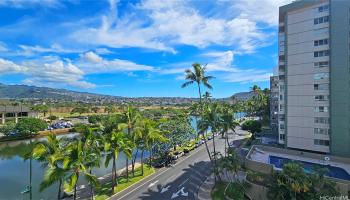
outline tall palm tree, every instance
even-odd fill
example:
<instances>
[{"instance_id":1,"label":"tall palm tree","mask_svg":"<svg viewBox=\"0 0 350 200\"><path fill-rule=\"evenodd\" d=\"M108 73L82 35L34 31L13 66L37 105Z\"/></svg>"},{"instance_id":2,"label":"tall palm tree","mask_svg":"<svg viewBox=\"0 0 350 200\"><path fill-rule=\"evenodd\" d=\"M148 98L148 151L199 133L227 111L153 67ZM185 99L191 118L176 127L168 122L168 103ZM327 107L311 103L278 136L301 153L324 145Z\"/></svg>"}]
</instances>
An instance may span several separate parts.
<instances>
[{"instance_id":1,"label":"tall palm tree","mask_svg":"<svg viewBox=\"0 0 350 200\"><path fill-rule=\"evenodd\" d=\"M88 164L91 160L95 159L95 155L88 151L88 146L86 146L86 143L80 140L75 140L68 145L65 150L67 152L67 156L65 156L63 163L63 169L67 170L68 172L68 180L65 184L65 188L69 191L75 190L74 191L73 196L74 200L76 200L77 196L77 184L79 179L81 175L84 175L86 180L92 185L94 186L98 186L99 182L95 176L89 173L88 168Z\"/></svg>"},{"instance_id":2,"label":"tall palm tree","mask_svg":"<svg viewBox=\"0 0 350 200\"><path fill-rule=\"evenodd\" d=\"M202 102L201 85L203 85L211 90L212 88L212 87L209 82L212 79L216 77L206 75L206 67L198 63L193 63L192 65L193 71L189 69L185 70L185 80L186 78L187 82L183 83L181 87L184 88L195 83L197 84L199 98L199 102L201 106L200 111L200 115L203 108ZM204 140L204 141L210 160L212 160L211 157L210 153L206 140ZM204 132L201 133L203 137L204 139Z\"/></svg>"},{"instance_id":3,"label":"tall palm tree","mask_svg":"<svg viewBox=\"0 0 350 200\"><path fill-rule=\"evenodd\" d=\"M225 105L220 116L221 126L221 132L222 138L223 138L225 134L226 143L225 141L225 157L227 154L227 150L226 145L229 145L228 137L228 133L230 130L234 132L235 134L235 127L239 125L237 121L236 123L234 116L234 112L232 108L230 106L226 105Z\"/></svg>"},{"instance_id":4,"label":"tall palm tree","mask_svg":"<svg viewBox=\"0 0 350 200\"><path fill-rule=\"evenodd\" d=\"M47 137L47 142L41 142L36 144L33 150L33 158L42 162L47 168L44 178L40 185L40 191L42 191L53 184L57 182L59 183L58 188L58 192L57 199L61 199L61 189L63 181L65 177L66 171L62 167L62 163L64 156L64 148L62 140L58 139L55 135L52 134Z\"/></svg>"},{"instance_id":5,"label":"tall palm tree","mask_svg":"<svg viewBox=\"0 0 350 200\"><path fill-rule=\"evenodd\" d=\"M144 174L144 170L143 161L144 150L146 149L150 150L155 142L166 142L167 140L159 129L155 128L155 122L151 120L147 119L143 119L138 122L138 126L135 129L135 133L139 136L142 145L140 146L141 150L141 159L140 157L141 165L141 171L142 175ZM150 157L150 161L150 163L152 159ZM150 156L153 154L151 152Z\"/></svg>"},{"instance_id":6,"label":"tall palm tree","mask_svg":"<svg viewBox=\"0 0 350 200\"><path fill-rule=\"evenodd\" d=\"M185 79L188 81L181 85L181 87L184 88L195 83L197 84L198 89L198 93L200 101L201 103L202 97L201 90L201 86L202 84L206 87L210 89L212 89L212 87L209 83L209 80L213 79L215 77L211 76L206 76L206 67L198 63L194 63L193 65L192 63L193 71L189 69L185 70Z\"/></svg>"},{"instance_id":7,"label":"tall palm tree","mask_svg":"<svg viewBox=\"0 0 350 200\"><path fill-rule=\"evenodd\" d=\"M116 169L116 162L118 158L120 152L122 152L128 157L132 156L131 155L132 150L131 147L127 144L129 143L127 138L124 132L126 125L122 123L121 123L116 127L115 127L111 133L105 134L104 141L105 148L105 152L108 152L106 156L105 165L107 168L111 159L112 161L112 186L111 191L113 195L114 193L114 189L115 187L118 183L118 179Z\"/></svg>"},{"instance_id":8,"label":"tall palm tree","mask_svg":"<svg viewBox=\"0 0 350 200\"><path fill-rule=\"evenodd\" d=\"M137 109L129 105L128 106L124 108L123 117L123 124L124 122L127 126L127 135L131 142L132 141L135 145L137 138L137 135L134 134L133 131L136 125L138 120L140 120L141 116ZM126 160L126 178L128 182L129 180L129 169L128 162L129 158L127 155ZM134 175L134 168L135 164L133 160L132 162L132 172Z\"/></svg>"}]
</instances>

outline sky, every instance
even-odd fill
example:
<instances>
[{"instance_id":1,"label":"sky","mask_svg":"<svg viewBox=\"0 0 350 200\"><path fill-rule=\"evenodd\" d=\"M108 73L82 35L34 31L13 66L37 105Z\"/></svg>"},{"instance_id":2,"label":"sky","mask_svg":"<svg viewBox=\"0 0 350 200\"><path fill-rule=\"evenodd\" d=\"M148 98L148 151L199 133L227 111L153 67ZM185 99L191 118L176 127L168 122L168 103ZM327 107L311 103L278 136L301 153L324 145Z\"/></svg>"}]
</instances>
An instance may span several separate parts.
<instances>
[{"instance_id":1,"label":"sky","mask_svg":"<svg viewBox=\"0 0 350 200\"><path fill-rule=\"evenodd\" d=\"M238 92L248 91L251 86L256 84L263 88L269 87L269 78L277 64L277 43L278 7L291 2L291 0L221 0L217 1L201 0L135 0L129 1L100 0L0 0L0 83L33 85L120 96L137 97L151 96L184 97L197 97L197 90L195 85L182 89L181 85L184 81L184 70L191 68L192 63L196 62L206 65L207 74L216 77L211 82L214 90L208 90L215 98L228 97Z\"/></svg>"}]
</instances>

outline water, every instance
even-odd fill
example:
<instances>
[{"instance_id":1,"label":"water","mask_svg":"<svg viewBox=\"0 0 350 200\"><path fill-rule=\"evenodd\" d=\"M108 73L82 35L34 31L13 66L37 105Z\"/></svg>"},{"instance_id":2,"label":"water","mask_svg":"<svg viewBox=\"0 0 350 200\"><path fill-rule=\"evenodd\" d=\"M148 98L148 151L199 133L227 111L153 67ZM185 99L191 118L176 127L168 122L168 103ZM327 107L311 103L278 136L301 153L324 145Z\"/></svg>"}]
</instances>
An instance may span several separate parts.
<instances>
[{"instance_id":1,"label":"water","mask_svg":"<svg viewBox=\"0 0 350 200\"><path fill-rule=\"evenodd\" d=\"M14 200L29 199L29 193L25 194L21 194L21 192L25 187L29 185L29 160L24 159L25 155L29 152L29 140L24 140L20 141L13 141L0 143L0 181L1 185L0 190L0 200L6 199L7 200ZM56 199L58 190L58 183L46 189L42 192L39 192L39 186L43 178L45 170L46 169L42 167L41 163L35 160L32 160L32 177L33 199L41 199L46 200ZM94 174L98 177L102 176L111 172L112 165L111 164L106 168L104 164L104 160L102 158L100 168L92 170ZM117 169L121 169L125 167L125 156L121 153L117 162ZM77 135L76 133L58 136L60 137L73 137ZM79 184L86 184L86 181L82 178L79 182ZM33 142L40 140L43 140L43 138L39 139L33 139ZM148 154L147 155L146 151L144 156L145 158ZM129 164L131 163L129 160Z\"/></svg>"},{"instance_id":2,"label":"water","mask_svg":"<svg viewBox=\"0 0 350 200\"><path fill-rule=\"evenodd\" d=\"M350 182L350 176L344 169L337 167L329 165L324 165L313 163L301 161L297 161L303 166L305 172L310 173L316 168L314 167L322 168L326 168L330 171L327 173L326 172L326 176L332 177L340 179L349 180ZM282 169L284 164L293 161L291 159L274 156L269 156L269 163L274 165L277 169L278 168Z\"/></svg>"}]
</instances>

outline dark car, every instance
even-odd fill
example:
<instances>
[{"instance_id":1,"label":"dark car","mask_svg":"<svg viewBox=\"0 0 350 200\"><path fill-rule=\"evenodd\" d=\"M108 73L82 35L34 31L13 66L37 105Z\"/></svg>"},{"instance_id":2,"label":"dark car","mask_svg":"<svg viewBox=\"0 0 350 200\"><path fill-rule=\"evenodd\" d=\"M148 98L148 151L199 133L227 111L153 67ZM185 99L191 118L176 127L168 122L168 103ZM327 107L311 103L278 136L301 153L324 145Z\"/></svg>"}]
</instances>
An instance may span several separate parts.
<instances>
[{"instance_id":1,"label":"dark car","mask_svg":"<svg viewBox=\"0 0 350 200\"><path fill-rule=\"evenodd\" d=\"M160 158L158 159L153 162L153 166L157 168L159 168L167 166L168 162L168 160L163 158Z\"/></svg>"}]
</instances>

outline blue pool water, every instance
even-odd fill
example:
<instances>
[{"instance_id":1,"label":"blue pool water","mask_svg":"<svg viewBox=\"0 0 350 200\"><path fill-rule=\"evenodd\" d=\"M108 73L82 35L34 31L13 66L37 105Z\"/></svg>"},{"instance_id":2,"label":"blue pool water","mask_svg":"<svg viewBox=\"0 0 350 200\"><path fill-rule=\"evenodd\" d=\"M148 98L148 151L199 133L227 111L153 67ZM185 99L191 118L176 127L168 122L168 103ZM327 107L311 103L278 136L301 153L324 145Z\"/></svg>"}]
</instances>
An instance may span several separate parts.
<instances>
[{"instance_id":1,"label":"blue pool water","mask_svg":"<svg viewBox=\"0 0 350 200\"><path fill-rule=\"evenodd\" d=\"M338 167L327 165L323 165L307 162L302 161L298 161L303 167L306 172L310 173L316 167L326 168L330 171L325 175L327 176L336 178L340 179L349 180L350 182L350 175L343 169ZM274 165L277 169L278 168L282 169L284 164L296 160L291 160L291 159L274 156L269 156L269 163Z\"/></svg>"}]
</instances>

